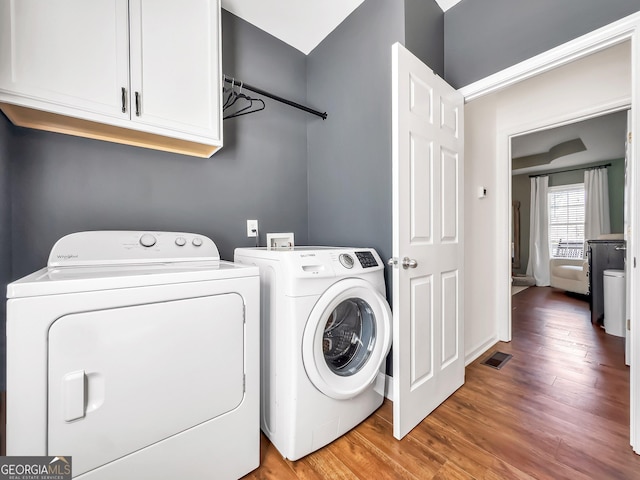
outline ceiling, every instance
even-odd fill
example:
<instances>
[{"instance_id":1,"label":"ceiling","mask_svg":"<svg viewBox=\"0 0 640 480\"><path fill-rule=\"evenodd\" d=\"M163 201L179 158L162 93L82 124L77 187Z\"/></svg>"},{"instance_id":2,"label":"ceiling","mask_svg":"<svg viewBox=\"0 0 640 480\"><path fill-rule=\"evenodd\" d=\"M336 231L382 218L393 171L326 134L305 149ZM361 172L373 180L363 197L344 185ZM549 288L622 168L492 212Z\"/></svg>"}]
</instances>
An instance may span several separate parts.
<instances>
[{"instance_id":1,"label":"ceiling","mask_svg":"<svg viewBox=\"0 0 640 480\"><path fill-rule=\"evenodd\" d=\"M526 174L566 168L622 158L625 156L625 140L627 128L627 111L622 111L563 126L514 137L511 144L513 161L512 168L512 175ZM559 157L546 164L523 168L518 168L517 162L519 157L528 157L552 151L556 147L566 142L574 141L577 139L581 140L586 150Z\"/></svg>"},{"instance_id":2,"label":"ceiling","mask_svg":"<svg viewBox=\"0 0 640 480\"><path fill-rule=\"evenodd\" d=\"M273 0L269 1L259 0L222 0L222 8L239 17L306 54L308 54L365 0ZM462 0L435 0L444 12Z\"/></svg>"},{"instance_id":3,"label":"ceiling","mask_svg":"<svg viewBox=\"0 0 640 480\"><path fill-rule=\"evenodd\" d=\"M228 11L299 50L305 54L309 54L315 47L365 0L273 0L269 1L259 0L222 0L222 7Z\"/></svg>"}]
</instances>

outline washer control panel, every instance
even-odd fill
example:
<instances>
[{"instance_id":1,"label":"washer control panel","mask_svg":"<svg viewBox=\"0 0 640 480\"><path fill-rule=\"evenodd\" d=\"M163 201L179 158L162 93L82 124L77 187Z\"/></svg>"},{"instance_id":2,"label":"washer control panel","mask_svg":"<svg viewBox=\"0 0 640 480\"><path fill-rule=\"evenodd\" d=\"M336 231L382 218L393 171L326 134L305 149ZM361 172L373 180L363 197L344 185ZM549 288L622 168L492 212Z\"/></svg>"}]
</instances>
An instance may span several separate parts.
<instances>
[{"instance_id":1,"label":"washer control panel","mask_svg":"<svg viewBox=\"0 0 640 480\"><path fill-rule=\"evenodd\" d=\"M372 252L370 251L356 251L355 253L360 263L363 268L369 268L376 267L379 265L376 260Z\"/></svg>"}]
</instances>

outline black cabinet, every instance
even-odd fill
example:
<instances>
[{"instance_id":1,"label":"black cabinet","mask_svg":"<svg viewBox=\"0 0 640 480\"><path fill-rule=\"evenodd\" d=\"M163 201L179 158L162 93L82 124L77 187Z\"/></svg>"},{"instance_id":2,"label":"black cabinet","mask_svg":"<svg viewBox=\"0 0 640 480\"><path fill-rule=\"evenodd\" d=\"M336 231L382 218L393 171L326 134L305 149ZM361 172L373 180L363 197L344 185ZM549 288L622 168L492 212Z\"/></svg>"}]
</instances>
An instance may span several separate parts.
<instances>
[{"instance_id":1,"label":"black cabinet","mask_svg":"<svg viewBox=\"0 0 640 480\"><path fill-rule=\"evenodd\" d=\"M589 283L590 301L591 319L592 323L603 324L604 312L603 273L605 269L616 269L623 270L625 265L626 248L624 240L587 240L587 250L589 266Z\"/></svg>"}]
</instances>

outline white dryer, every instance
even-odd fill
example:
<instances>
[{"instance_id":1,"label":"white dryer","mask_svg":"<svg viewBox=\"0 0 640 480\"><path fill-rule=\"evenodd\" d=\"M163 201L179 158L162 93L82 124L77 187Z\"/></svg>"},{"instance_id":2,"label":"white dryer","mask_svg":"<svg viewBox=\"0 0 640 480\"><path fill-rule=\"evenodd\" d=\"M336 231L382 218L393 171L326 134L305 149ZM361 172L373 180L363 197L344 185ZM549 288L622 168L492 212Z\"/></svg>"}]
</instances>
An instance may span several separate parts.
<instances>
[{"instance_id":1,"label":"white dryer","mask_svg":"<svg viewBox=\"0 0 640 480\"><path fill-rule=\"evenodd\" d=\"M72 456L72 476L88 480L205 478L237 479L259 465L259 270L221 261L215 244L205 236L187 233L111 231L75 233L58 240L51 252L47 267L8 285L7 320L7 455Z\"/></svg>"},{"instance_id":2,"label":"white dryer","mask_svg":"<svg viewBox=\"0 0 640 480\"><path fill-rule=\"evenodd\" d=\"M269 250L262 248L240 248L235 250L234 262L259 266L261 281L261 317L262 353L261 376L261 429L285 458L296 460L335 440L371 415L384 402L385 360L390 347L392 326L390 308L385 298L384 265L375 250L367 248L298 247L288 250Z\"/></svg>"}]
</instances>

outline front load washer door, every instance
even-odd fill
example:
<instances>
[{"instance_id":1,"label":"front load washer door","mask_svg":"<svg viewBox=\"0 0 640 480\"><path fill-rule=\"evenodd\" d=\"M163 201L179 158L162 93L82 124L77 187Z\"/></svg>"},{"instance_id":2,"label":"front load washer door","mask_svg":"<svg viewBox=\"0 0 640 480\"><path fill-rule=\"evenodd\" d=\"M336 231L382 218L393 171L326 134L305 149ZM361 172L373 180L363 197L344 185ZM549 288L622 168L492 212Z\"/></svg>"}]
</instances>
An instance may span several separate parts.
<instances>
[{"instance_id":1,"label":"front load washer door","mask_svg":"<svg viewBox=\"0 0 640 480\"><path fill-rule=\"evenodd\" d=\"M385 298L377 292L371 284L362 279L350 278L336 283L326 290L312 309L305 327L302 344L302 353L305 370L312 383L324 394L334 399L346 399L355 397L373 383L389 350L391 341L391 312Z\"/></svg>"}]
</instances>

